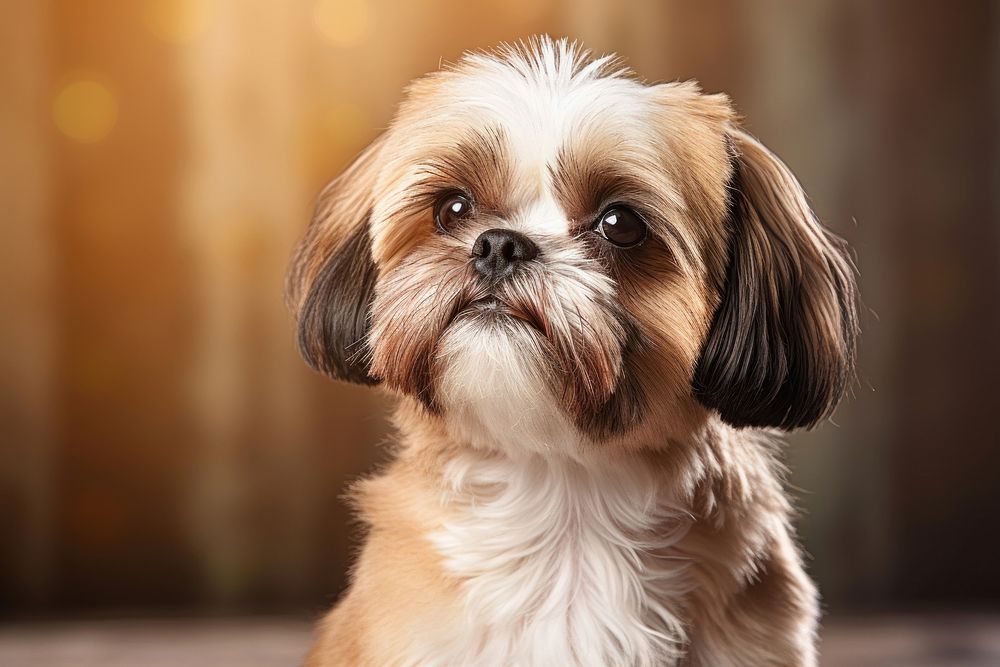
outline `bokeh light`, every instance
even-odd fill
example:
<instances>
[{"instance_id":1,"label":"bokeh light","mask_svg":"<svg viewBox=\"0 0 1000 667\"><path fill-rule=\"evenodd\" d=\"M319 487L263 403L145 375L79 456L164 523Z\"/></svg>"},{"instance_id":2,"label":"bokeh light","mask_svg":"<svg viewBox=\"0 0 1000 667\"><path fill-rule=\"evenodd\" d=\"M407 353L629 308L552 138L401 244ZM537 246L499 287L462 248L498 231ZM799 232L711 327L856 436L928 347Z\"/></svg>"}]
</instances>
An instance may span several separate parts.
<instances>
[{"instance_id":1,"label":"bokeh light","mask_svg":"<svg viewBox=\"0 0 1000 667\"><path fill-rule=\"evenodd\" d=\"M102 140L113 130L118 118L118 104L113 94L101 83L91 80L79 80L66 85L57 95L53 108L53 118L59 130L65 135L81 143L94 143Z\"/></svg>"},{"instance_id":2,"label":"bokeh light","mask_svg":"<svg viewBox=\"0 0 1000 667\"><path fill-rule=\"evenodd\" d=\"M315 25L322 37L335 46L342 47L351 47L360 44L369 33L372 25L372 12L369 4L364 0L319 0L315 6L313 16Z\"/></svg>"}]
</instances>

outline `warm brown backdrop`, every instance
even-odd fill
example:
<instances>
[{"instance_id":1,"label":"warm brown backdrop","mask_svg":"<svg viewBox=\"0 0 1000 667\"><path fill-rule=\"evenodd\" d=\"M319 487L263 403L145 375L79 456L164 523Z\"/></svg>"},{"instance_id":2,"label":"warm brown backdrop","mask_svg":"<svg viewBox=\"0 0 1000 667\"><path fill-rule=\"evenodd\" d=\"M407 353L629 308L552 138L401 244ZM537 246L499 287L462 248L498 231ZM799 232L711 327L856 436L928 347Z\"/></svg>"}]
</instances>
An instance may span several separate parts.
<instances>
[{"instance_id":1,"label":"warm brown backdrop","mask_svg":"<svg viewBox=\"0 0 1000 667\"><path fill-rule=\"evenodd\" d=\"M469 49L542 32L579 38L596 51L617 50L648 80L699 78L707 90L730 92L754 132L786 159L805 184L821 217L855 246L868 308L857 394L827 426L792 439L789 454L805 512L800 525L828 602L834 608L952 605L995 607L1000 599L997 518L1000 514L1000 147L1000 4L986 0L953 3L847 0L741 2L366 0L6 0L0 24L0 611L6 615L177 609L313 611L337 594L349 559L349 517L338 497L344 484L376 460L386 404L374 392L322 381L300 362L281 294L284 265L319 188L385 125L406 81Z\"/></svg>"}]
</instances>

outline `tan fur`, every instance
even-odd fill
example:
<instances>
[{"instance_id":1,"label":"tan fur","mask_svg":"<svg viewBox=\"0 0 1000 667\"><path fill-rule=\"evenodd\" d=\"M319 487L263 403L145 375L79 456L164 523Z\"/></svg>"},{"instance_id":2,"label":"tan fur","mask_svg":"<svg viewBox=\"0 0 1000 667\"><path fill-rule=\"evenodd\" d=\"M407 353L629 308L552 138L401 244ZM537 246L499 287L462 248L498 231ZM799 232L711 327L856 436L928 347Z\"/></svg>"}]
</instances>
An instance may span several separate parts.
<instances>
[{"instance_id":1,"label":"tan fur","mask_svg":"<svg viewBox=\"0 0 1000 667\"><path fill-rule=\"evenodd\" d=\"M818 225L795 178L779 160L739 128L727 97L702 94L694 84L642 85L618 71L616 61L592 62L574 46L543 40L474 56L414 83L392 126L325 192L289 275L289 302L300 318L300 341L308 360L332 377L382 384L397 396L398 453L387 469L355 486L351 497L368 531L346 594L321 624L308 667L448 664L446 656L477 656L474 665L505 664L462 642L493 640L461 558L444 546L506 487L458 487L454 468L462 459L569 476L571 488L625 479L647 487L608 492L608 507L627 512L632 523L570 507L565 529L583 536L570 547L543 556L580 568L581 590L591 590L615 563L649 573L649 589L636 592L635 617L662 634L663 655L651 658L642 644L621 649L645 665L809 667L816 664L817 592L803 571L776 449L766 434L730 424L809 426L834 408L850 370L855 329L852 269L840 243ZM572 108L574 79L641 103L622 109L588 106L554 147L511 117L529 113L493 89L533 84L540 104L563 85L569 92L551 102ZM518 229L538 242L541 256L505 285L483 286L471 270L469 249L479 233L495 227ZM593 218L615 201L642 211L651 231L641 248L613 249L593 235ZM433 208L440 195L457 189L475 200L475 216L458 228L435 231ZM510 368L512 387L478 387L465 355L476 348L478 331L494 336L501 348L483 350L483 373ZM752 381L763 397L731 395L711 381L762 359L776 361ZM488 294L502 299L506 311L480 325L472 305ZM628 544L600 545L603 561L587 566L585 548L600 532ZM345 252L371 253L350 265L365 275L328 275ZM535 611L528 607L518 625L502 629L512 637L529 637ZM573 656L579 665L626 664L607 654ZM769 326L779 328L787 348L768 351ZM533 568L531 543L516 563ZM324 318L324 302L349 311ZM565 232L559 233L553 211L565 212ZM482 390L483 402L464 403L465 394ZM533 142L550 161L534 165ZM504 581L503 569L489 573L491 585ZM540 655L508 645L509 655ZM795 405L799 384L809 401ZM645 534L627 533L638 520Z\"/></svg>"}]
</instances>

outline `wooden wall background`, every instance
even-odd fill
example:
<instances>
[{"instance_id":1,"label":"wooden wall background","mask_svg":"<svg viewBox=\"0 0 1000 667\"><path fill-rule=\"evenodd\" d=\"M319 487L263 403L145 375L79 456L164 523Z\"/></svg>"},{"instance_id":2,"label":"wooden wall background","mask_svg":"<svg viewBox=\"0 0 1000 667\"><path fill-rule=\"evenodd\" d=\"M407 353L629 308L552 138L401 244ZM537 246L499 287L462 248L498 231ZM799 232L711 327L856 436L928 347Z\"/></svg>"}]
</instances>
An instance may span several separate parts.
<instances>
[{"instance_id":1,"label":"wooden wall background","mask_svg":"<svg viewBox=\"0 0 1000 667\"><path fill-rule=\"evenodd\" d=\"M284 265L319 188L388 122L405 82L462 52L541 32L578 37L596 51L617 50L648 79L693 79L734 96L752 131L784 157L804 182L820 215L856 247L868 315L857 396L820 430L792 438L789 453L803 507L802 530L830 607L996 604L1000 484L1000 164L997 125L1000 97L1000 4L986 0L949 3L849 0L779 1L439 0L399 3L388 0L6 0L0 28L0 610L8 615L132 609L316 610L338 592L349 557L349 516L338 498L343 485L378 459L385 403L373 392L321 381L300 362L281 296Z\"/></svg>"}]
</instances>

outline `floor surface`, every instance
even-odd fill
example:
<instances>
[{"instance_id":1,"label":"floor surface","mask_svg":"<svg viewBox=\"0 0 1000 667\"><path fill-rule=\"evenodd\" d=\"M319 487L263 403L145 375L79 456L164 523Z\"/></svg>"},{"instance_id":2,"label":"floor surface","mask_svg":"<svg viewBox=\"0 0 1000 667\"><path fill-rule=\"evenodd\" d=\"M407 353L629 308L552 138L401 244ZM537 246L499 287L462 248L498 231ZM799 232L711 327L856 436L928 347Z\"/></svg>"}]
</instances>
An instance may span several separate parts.
<instances>
[{"instance_id":1,"label":"floor surface","mask_svg":"<svg viewBox=\"0 0 1000 667\"><path fill-rule=\"evenodd\" d=\"M302 619L253 619L88 621L49 623L7 623L0 626L0 667L280 667L300 665L310 639L310 624ZM828 619L823 632L823 667L1000 667L1000 616L936 616L932 617L876 617Z\"/></svg>"}]
</instances>

